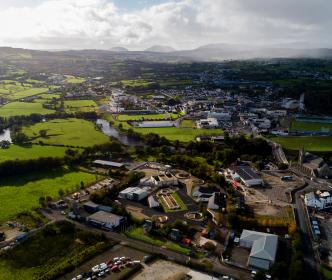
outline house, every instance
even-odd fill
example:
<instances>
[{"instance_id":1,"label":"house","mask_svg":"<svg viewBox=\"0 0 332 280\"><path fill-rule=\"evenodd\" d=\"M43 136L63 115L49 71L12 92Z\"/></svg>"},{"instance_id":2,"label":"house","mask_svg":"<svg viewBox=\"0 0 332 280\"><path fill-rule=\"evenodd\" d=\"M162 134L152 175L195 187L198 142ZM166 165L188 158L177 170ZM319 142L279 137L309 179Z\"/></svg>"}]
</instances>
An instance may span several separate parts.
<instances>
[{"instance_id":1,"label":"house","mask_svg":"<svg viewBox=\"0 0 332 280\"><path fill-rule=\"evenodd\" d=\"M111 230L117 227L126 222L126 218L122 216L120 216L110 213L103 211L99 211L87 217L86 221L91 225L92 225L96 227Z\"/></svg>"},{"instance_id":2,"label":"house","mask_svg":"<svg viewBox=\"0 0 332 280\"><path fill-rule=\"evenodd\" d=\"M232 179L236 181L241 181L245 186L249 187L258 186L262 186L264 183L260 176L249 166L235 166L230 169Z\"/></svg>"},{"instance_id":3,"label":"house","mask_svg":"<svg viewBox=\"0 0 332 280\"><path fill-rule=\"evenodd\" d=\"M147 189L145 188L133 187L129 187L119 193L119 198L123 198L134 201L140 201L147 197L148 195Z\"/></svg>"},{"instance_id":4,"label":"house","mask_svg":"<svg viewBox=\"0 0 332 280\"><path fill-rule=\"evenodd\" d=\"M306 206L314 208L318 210L323 210L332 207L332 191L319 191L315 192L312 192L305 194L304 199Z\"/></svg>"},{"instance_id":5,"label":"house","mask_svg":"<svg viewBox=\"0 0 332 280\"><path fill-rule=\"evenodd\" d=\"M250 249L250 254L248 260L248 265L252 267L260 269L267 270L274 264L276 256L278 245L278 237L277 235L260 232L248 230L243 230L240 239L240 246L244 248Z\"/></svg>"}]
</instances>

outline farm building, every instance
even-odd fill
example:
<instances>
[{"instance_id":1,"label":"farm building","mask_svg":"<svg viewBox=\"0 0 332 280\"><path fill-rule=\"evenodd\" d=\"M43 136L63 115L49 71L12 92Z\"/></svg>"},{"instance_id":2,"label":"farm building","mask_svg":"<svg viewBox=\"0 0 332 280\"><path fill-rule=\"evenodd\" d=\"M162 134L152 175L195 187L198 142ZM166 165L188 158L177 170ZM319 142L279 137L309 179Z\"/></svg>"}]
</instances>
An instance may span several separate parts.
<instances>
[{"instance_id":1,"label":"farm building","mask_svg":"<svg viewBox=\"0 0 332 280\"><path fill-rule=\"evenodd\" d=\"M146 188L132 187L130 187L124 190L119 193L119 197L122 198L129 199L127 200L139 201L147 197L148 195Z\"/></svg>"},{"instance_id":2,"label":"farm building","mask_svg":"<svg viewBox=\"0 0 332 280\"><path fill-rule=\"evenodd\" d=\"M92 162L94 163L92 164L106 168L123 168L125 166L124 163L113 162L111 161L100 160L96 160Z\"/></svg>"},{"instance_id":3,"label":"farm building","mask_svg":"<svg viewBox=\"0 0 332 280\"><path fill-rule=\"evenodd\" d=\"M91 225L101 228L108 229L110 230L117 227L122 224L126 223L126 219L127 218L103 211L99 211L87 217L87 222Z\"/></svg>"},{"instance_id":4,"label":"farm building","mask_svg":"<svg viewBox=\"0 0 332 280\"><path fill-rule=\"evenodd\" d=\"M319 191L315 192L312 192L305 194L304 199L306 206L310 207L315 208L318 210L322 210L327 208L331 208L332 206L332 192L330 191Z\"/></svg>"},{"instance_id":5,"label":"farm building","mask_svg":"<svg viewBox=\"0 0 332 280\"><path fill-rule=\"evenodd\" d=\"M240 246L249 249L251 249L248 261L248 265L257 268L267 270L272 266L275 261L278 245L278 237L277 235L260 232L248 230L243 230L240 239Z\"/></svg>"},{"instance_id":6,"label":"farm building","mask_svg":"<svg viewBox=\"0 0 332 280\"><path fill-rule=\"evenodd\" d=\"M245 185L248 187L256 186L260 186L264 184L264 183L260 176L249 166L236 166L232 168L231 169L231 177L236 181L240 181Z\"/></svg>"}]
</instances>

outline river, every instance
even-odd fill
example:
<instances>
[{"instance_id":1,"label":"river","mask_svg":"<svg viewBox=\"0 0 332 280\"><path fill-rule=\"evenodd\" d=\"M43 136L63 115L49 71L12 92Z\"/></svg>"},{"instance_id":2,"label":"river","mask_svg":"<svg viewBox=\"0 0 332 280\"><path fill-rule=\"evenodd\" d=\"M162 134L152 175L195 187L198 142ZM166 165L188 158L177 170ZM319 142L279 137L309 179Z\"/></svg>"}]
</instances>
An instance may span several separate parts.
<instances>
[{"instance_id":1,"label":"river","mask_svg":"<svg viewBox=\"0 0 332 280\"><path fill-rule=\"evenodd\" d=\"M11 144L12 142L11 136L10 129L4 129L2 133L0 133L0 141L9 141Z\"/></svg>"},{"instance_id":2,"label":"river","mask_svg":"<svg viewBox=\"0 0 332 280\"><path fill-rule=\"evenodd\" d=\"M125 135L120 133L119 131L112 127L108 121L103 119L98 119L96 123L99 125L101 125L102 132L108 136L114 137L115 138L121 142L122 144L132 146L141 146L145 144L141 141L136 140L128 137L128 136Z\"/></svg>"}]
</instances>

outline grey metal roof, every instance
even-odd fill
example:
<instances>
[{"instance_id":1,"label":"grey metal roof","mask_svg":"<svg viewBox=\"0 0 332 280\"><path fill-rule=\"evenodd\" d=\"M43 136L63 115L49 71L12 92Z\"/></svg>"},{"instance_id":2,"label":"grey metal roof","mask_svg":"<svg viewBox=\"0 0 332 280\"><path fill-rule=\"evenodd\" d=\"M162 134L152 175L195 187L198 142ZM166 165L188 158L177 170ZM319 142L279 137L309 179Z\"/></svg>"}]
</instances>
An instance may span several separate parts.
<instances>
[{"instance_id":1,"label":"grey metal roof","mask_svg":"<svg viewBox=\"0 0 332 280\"><path fill-rule=\"evenodd\" d=\"M257 258L269 260L273 262L275 261L278 243L278 237L277 235L260 232L253 231L247 230L243 230L240 239L245 240L247 240L253 242L252 249L251 247L250 257L255 257Z\"/></svg>"},{"instance_id":2,"label":"grey metal roof","mask_svg":"<svg viewBox=\"0 0 332 280\"><path fill-rule=\"evenodd\" d=\"M92 163L97 164L113 167L120 167L125 166L123 165L125 164L116 162L101 160L96 160Z\"/></svg>"},{"instance_id":3,"label":"grey metal roof","mask_svg":"<svg viewBox=\"0 0 332 280\"><path fill-rule=\"evenodd\" d=\"M260 179L260 176L256 173L255 172L251 167L247 166L235 166L234 169L235 172L244 180Z\"/></svg>"}]
</instances>

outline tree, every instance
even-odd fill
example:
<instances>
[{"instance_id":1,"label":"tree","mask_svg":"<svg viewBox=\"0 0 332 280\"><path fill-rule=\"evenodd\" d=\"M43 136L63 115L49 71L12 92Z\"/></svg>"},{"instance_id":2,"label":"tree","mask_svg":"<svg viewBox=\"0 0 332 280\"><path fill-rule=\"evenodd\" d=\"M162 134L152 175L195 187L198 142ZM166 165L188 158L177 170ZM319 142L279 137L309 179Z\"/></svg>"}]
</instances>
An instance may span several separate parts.
<instances>
[{"instance_id":1,"label":"tree","mask_svg":"<svg viewBox=\"0 0 332 280\"><path fill-rule=\"evenodd\" d=\"M39 198L39 204L42 206L40 207L45 207L46 205L45 201L46 201L44 196L43 196Z\"/></svg>"},{"instance_id":2,"label":"tree","mask_svg":"<svg viewBox=\"0 0 332 280\"><path fill-rule=\"evenodd\" d=\"M43 138L45 138L47 135L47 130L43 129L41 130L39 130L39 136Z\"/></svg>"},{"instance_id":3,"label":"tree","mask_svg":"<svg viewBox=\"0 0 332 280\"><path fill-rule=\"evenodd\" d=\"M59 189L58 193L61 198L65 195L63 194L65 194L63 189Z\"/></svg>"},{"instance_id":4,"label":"tree","mask_svg":"<svg viewBox=\"0 0 332 280\"><path fill-rule=\"evenodd\" d=\"M266 277L264 272L263 271L259 271L255 276L253 279L256 280L266 280Z\"/></svg>"}]
</instances>

